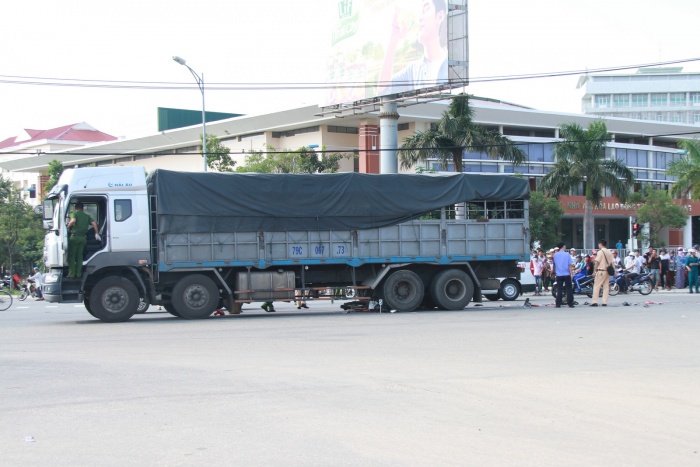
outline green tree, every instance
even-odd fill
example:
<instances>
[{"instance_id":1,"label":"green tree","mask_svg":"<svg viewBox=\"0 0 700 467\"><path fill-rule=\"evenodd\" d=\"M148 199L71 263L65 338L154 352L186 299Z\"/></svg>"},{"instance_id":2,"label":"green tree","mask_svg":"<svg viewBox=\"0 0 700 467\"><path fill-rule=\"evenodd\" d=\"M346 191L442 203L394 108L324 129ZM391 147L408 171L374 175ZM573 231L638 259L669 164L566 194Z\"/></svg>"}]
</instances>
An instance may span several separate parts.
<instances>
[{"instance_id":1,"label":"green tree","mask_svg":"<svg viewBox=\"0 0 700 467\"><path fill-rule=\"evenodd\" d=\"M562 195L569 195L574 190L582 186L585 194L584 211L584 241L583 248L590 249L595 248L593 206L600 204L607 188L622 202L626 202L635 179L631 170L621 160L605 158L606 143L612 139L603 120L596 120L585 130L578 124L563 124L560 128L560 137L565 140L555 147L555 163L549 173L543 177L540 188L548 196L558 197Z\"/></svg>"},{"instance_id":2,"label":"green tree","mask_svg":"<svg viewBox=\"0 0 700 467\"><path fill-rule=\"evenodd\" d=\"M44 187L44 194L48 194L55 185L57 184L60 177L63 172L64 168L61 162L54 159L49 162L48 167L47 174L49 178L47 182Z\"/></svg>"},{"instance_id":3,"label":"green tree","mask_svg":"<svg viewBox=\"0 0 700 467\"><path fill-rule=\"evenodd\" d=\"M525 161L527 155L508 138L495 131L488 130L474 122L474 111L469 104L469 97L466 93L454 97L448 109L442 116L433 129L417 132L405 139L399 150L402 168L409 168L431 158L437 158L441 166L446 169L449 164L454 164L455 172L463 172L463 166L462 162L464 151L477 152L484 152L494 159L502 159L518 165Z\"/></svg>"},{"instance_id":4,"label":"green tree","mask_svg":"<svg viewBox=\"0 0 700 467\"><path fill-rule=\"evenodd\" d=\"M636 221L640 223L649 223L649 238L645 239L653 246L665 246L659 235L661 230L666 227L675 228L681 228L685 226L689 215L686 209L676 204L666 190L653 190L649 189L638 193L634 193L631 197L632 202L642 203L636 214Z\"/></svg>"},{"instance_id":5,"label":"green tree","mask_svg":"<svg viewBox=\"0 0 700 467\"><path fill-rule=\"evenodd\" d=\"M230 156L230 148L222 144L220 139L214 135L210 134L207 134L207 168L220 172L233 172L236 163ZM200 134L200 139L202 138Z\"/></svg>"},{"instance_id":6,"label":"green tree","mask_svg":"<svg viewBox=\"0 0 700 467\"><path fill-rule=\"evenodd\" d=\"M324 151L319 153L312 148L303 147L292 151L277 151L272 147L268 147L266 152L254 151L247 155L245 164L237 168L236 172L281 173L336 173L340 167L340 161L344 159L353 158L354 154L347 154L335 153L329 154Z\"/></svg>"},{"instance_id":7,"label":"green tree","mask_svg":"<svg viewBox=\"0 0 700 467\"><path fill-rule=\"evenodd\" d=\"M558 226L564 213L564 210L557 199L549 197L540 192L532 192L529 203L529 219L531 243L531 249L537 241L542 248L549 248L557 244L560 240L558 232Z\"/></svg>"},{"instance_id":8,"label":"green tree","mask_svg":"<svg viewBox=\"0 0 700 467\"><path fill-rule=\"evenodd\" d=\"M21 199L20 192L11 180L0 177L0 257L11 272L17 263L26 262L33 264L37 264L41 257L42 251L42 245L41 240L43 232L41 222L29 205Z\"/></svg>"},{"instance_id":9,"label":"green tree","mask_svg":"<svg viewBox=\"0 0 700 467\"><path fill-rule=\"evenodd\" d=\"M678 178L671 188L671 192L674 196L683 197L690 195L693 200L700 200L700 140L695 139L693 140L686 140L678 142L678 146L685 151L684 156L670 164L667 169L667 174Z\"/></svg>"}]
</instances>

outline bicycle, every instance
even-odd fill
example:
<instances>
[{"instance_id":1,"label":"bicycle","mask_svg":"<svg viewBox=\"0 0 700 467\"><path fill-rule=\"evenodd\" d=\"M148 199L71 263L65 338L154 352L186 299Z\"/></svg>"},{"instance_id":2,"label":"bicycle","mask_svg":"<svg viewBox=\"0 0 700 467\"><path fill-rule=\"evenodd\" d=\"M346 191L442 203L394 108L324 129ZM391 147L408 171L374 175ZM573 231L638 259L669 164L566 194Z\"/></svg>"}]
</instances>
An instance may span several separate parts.
<instances>
[{"instance_id":1,"label":"bicycle","mask_svg":"<svg viewBox=\"0 0 700 467\"><path fill-rule=\"evenodd\" d=\"M13 298L11 293L3 289L4 290L0 290L0 311L4 311L8 309L12 304Z\"/></svg>"}]
</instances>

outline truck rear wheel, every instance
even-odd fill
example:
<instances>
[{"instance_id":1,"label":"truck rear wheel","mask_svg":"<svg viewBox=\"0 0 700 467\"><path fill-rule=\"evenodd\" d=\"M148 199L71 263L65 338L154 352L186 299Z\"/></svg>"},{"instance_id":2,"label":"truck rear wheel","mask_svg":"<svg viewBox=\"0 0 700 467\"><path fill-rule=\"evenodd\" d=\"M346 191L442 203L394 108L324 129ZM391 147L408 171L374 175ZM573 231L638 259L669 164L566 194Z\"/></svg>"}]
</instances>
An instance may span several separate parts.
<instances>
[{"instance_id":1,"label":"truck rear wheel","mask_svg":"<svg viewBox=\"0 0 700 467\"><path fill-rule=\"evenodd\" d=\"M219 292L215 283L208 277L200 274L184 276L176 285L173 290L172 299L172 304L181 317L188 319L201 319L210 316L217 308L219 300Z\"/></svg>"},{"instance_id":2,"label":"truck rear wheel","mask_svg":"<svg viewBox=\"0 0 700 467\"><path fill-rule=\"evenodd\" d=\"M472 279L465 272L458 269L448 269L437 273L434 277L431 283L431 294L433 299L440 308L447 310L462 310L468 305L472 298L474 293L474 287Z\"/></svg>"},{"instance_id":3,"label":"truck rear wheel","mask_svg":"<svg viewBox=\"0 0 700 467\"><path fill-rule=\"evenodd\" d=\"M172 303L165 303L163 306L164 309L170 314L177 317L180 317L179 313L176 311Z\"/></svg>"},{"instance_id":4,"label":"truck rear wheel","mask_svg":"<svg viewBox=\"0 0 700 467\"><path fill-rule=\"evenodd\" d=\"M391 274L386 280L384 284L384 297L386 308L399 311L413 311L420 305L423 300L425 287L420 277L414 272L407 270L400 270Z\"/></svg>"},{"instance_id":5,"label":"truck rear wheel","mask_svg":"<svg viewBox=\"0 0 700 467\"><path fill-rule=\"evenodd\" d=\"M93 288L90 294L89 305L90 313L97 318L106 322L121 322L126 321L132 317L136 312L139 305L139 294L135 285L130 281L124 277L112 276L108 276L99 281Z\"/></svg>"}]
</instances>

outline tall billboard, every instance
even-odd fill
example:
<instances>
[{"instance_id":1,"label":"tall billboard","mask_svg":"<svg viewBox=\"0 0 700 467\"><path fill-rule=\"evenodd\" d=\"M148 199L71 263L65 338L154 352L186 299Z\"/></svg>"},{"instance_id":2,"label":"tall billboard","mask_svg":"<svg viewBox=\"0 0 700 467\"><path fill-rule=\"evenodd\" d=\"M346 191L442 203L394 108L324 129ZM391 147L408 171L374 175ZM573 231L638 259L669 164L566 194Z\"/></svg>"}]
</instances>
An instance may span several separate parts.
<instances>
[{"instance_id":1,"label":"tall billboard","mask_svg":"<svg viewBox=\"0 0 700 467\"><path fill-rule=\"evenodd\" d=\"M326 68L326 81L328 85L323 106L361 101L387 95L414 94L419 91L434 88L440 89L465 85L467 80L467 37L466 0L436 0L326 0L333 7L332 18L331 46Z\"/></svg>"}]
</instances>

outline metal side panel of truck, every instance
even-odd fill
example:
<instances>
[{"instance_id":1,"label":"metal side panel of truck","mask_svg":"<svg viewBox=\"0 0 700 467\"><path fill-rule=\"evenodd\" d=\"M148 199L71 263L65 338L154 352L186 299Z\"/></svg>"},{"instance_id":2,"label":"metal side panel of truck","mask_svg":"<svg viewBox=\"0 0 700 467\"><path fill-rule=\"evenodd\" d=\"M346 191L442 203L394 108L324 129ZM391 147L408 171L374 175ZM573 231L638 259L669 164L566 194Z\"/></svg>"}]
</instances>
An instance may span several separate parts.
<instances>
[{"instance_id":1,"label":"metal side panel of truck","mask_svg":"<svg viewBox=\"0 0 700 467\"><path fill-rule=\"evenodd\" d=\"M408 175L369 176L365 174L301 175L263 175L185 174L158 170L146 181L141 167L67 169L45 204L45 218L50 228L45 244L47 265L51 269L43 291L49 301L83 302L90 313L105 321L123 321L130 318L144 303L161 304L174 315L192 319L205 317L222 306L236 313L245 301L293 300L298 296L310 297L320 289L352 288L360 300L384 300L385 307L405 311L422 308L460 309L485 294L498 293L503 277L516 281L519 276L518 262L528 255L528 187L511 177L493 176L489 179L460 176L426 178ZM103 237L85 255L82 279L74 282L65 278L67 233L64 220L77 200L90 204ZM412 202L385 192L396 186L404 191L415 184L438 193L436 201L423 201L416 192ZM493 194L514 193L508 199L495 199ZM469 202L439 206L438 202L454 203L464 198ZM296 201L306 205L297 209Z\"/></svg>"}]
</instances>

